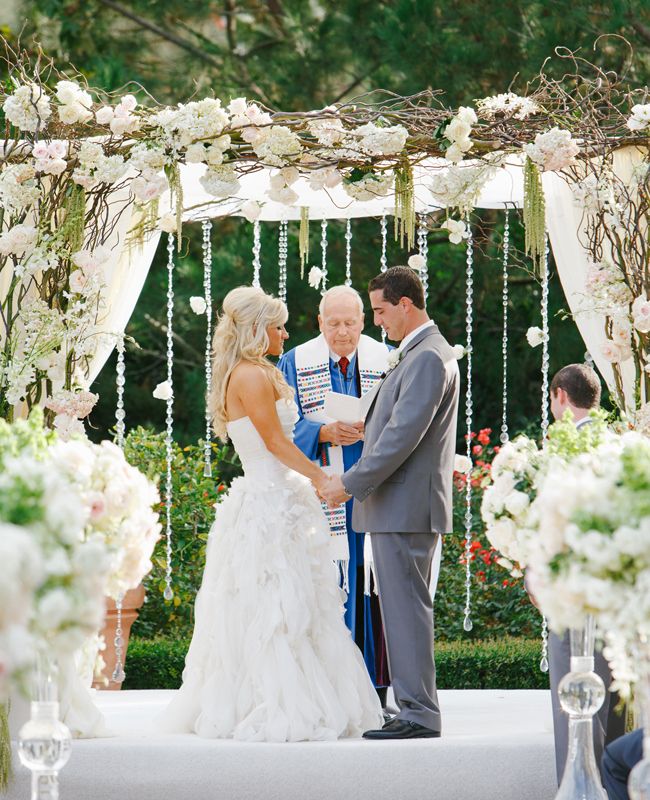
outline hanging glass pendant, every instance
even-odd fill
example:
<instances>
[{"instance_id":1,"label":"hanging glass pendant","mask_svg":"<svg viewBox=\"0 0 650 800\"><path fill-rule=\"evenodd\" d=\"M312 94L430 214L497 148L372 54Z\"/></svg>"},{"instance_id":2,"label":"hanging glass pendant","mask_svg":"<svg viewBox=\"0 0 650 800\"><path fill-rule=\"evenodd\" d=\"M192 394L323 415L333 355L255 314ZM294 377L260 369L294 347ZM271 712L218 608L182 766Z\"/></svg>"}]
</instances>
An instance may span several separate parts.
<instances>
[{"instance_id":1,"label":"hanging glass pendant","mask_svg":"<svg viewBox=\"0 0 650 800\"><path fill-rule=\"evenodd\" d=\"M473 312L473 235L470 223L469 214L466 219L468 235L466 242L466 317L465 321L466 339L466 396L465 411L466 433L466 455L471 463L472 447L473 403L472 390L472 356ZM470 632L473 628L471 617L471 554L472 532L472 495L471 470L466 474L465 489L465 515L464 519L465 537L465 602L463 628L466 632Z\"/></svg>"}]
</instances>

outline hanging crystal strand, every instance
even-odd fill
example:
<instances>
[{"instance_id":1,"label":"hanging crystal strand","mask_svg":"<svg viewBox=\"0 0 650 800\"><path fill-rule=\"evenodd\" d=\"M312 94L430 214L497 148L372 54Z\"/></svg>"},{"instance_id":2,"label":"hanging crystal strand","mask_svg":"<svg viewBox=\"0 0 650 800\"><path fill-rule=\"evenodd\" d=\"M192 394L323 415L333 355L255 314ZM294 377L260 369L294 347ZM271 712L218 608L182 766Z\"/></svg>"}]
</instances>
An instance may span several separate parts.
<instances>
[{"instance_id":1,"label":"hanging crystal strand","mask_svg":"<svg viewBox=\"0 0 650 800\"><path fill-rule=\"evenodd\" d=\"M351 269L351 245L352 237L351 222L349 218L346 222L345 238L346 242L346 271L345 286L352 286Z\"/></svg>"},{"instance_id":2,"label":"hanging crystal strand","mask_svg":"<svg viewBox=\"0 0 650 800\"><path fill-rule=\"evenodd\" d=\"M261 288L260 279L261 262L260 258L261 248L261 237L260 224L259 220L255 220L253 224L253 246L252 250L253 254L253 278L252 285L256 288Z\"/></svg>"},{"instance_id":3,"label":"hanging crystal strand","mask_svg":"<svg viewBox=\"0 0 650 800\"><path fill-rule=\"evenodd\" d=\"M380 263L380 271L383 273L387 271L387 221L385 213L381 218L380 223L381 237L382 245ZM382 337L382 341L385 345L386 339L386 333L383 327L381 333Z\"/></svg>"},{"instance_id":4,"label":"hanging crystal strand","mask_svg":"<svg viewBox=\"0 0 650 800\"><path fill-rule=\"evenodd\" d=\"M166 566L164 598L169 601L173 599L172 580L172 532L171 519L172 497L172 477L173 415L173 392L170 392L170 396L166 402L166 472L165 495L166 527ZM169 233L167 246L168 254L168 280L167 303L167 381L170 387L173 388L173 376L172 372L173 362L173 301L174 235Z\"/></svg>"},{"instance_id":5,"label":"hanging crystal strand","mask_svg":"<svg viewBox=\"0 0 650 800\"><path fill-rule=\"evenodd\" d=\"M418 251L423 258L425 262L420 272L420 277L424 288L425 308L428 298L428 243L427 230L425 222L425 215L420 215L417 233Z\"/></svg>"},{"instance_id":6,"label":"hanging crystal strand","mask_svg":"<svg viewBox=\"0 0 650 800\"><path fill-rule=\"evenodd\" d=\"M509 211L506 207L503 240L502 303L503 314L502 357L502 418L500 440L502 444L508 443L509 437L507 419L507 407L508 397L507 393L508 341L508 303L509 299L508 278L509 240L510 235L509 218Z\"/></svg>"},{"instance_id":7,"label":"hanging crystal strand","mask_svg":"<svg viewBox=\"0 0 650 800\"><path fill-rule=\"evenodd\" d=\"M124 392L125 380L125 352L124 335L122 334L118 339L116 346L117 353L116 376L116 384L117 398L115 418L116 418L116 444L122 449L124 445L125 427Z\"/></svg>"},{"instance_id":8,"label":"hanging crystal strand","mask_svg":"<svg viewBox=\"0 0 650 800\"><path fill-rule=\"evenodd\" d=\"M116 625L114 641L115 657L114 669L111 676L111 681L115 683L122 683L125 679L126 675L123 666L123 650L124 644L122 622L123 594L120 594L115 602L116 608Z\"/></svg>"},{"instance_id":9,"label":"hanging crystal strand","mask_svg":"<svg viewBox=\"0 0 650 800\"><path fill-rule=\"evenodd\" d=\"M594 648L595 630L593 617L587 617L584 628L570 631L571 656L570 661L570 672L563 677L558 686L558 691L561 708L569 715L568 732L568 749L565 769L555 800L608 800L602 785L594 752L593 737L593 717L601 706L606 693L603 681L594 671Z\"/></svg>"},{"instance_id":10,"label":"hanging crystal strand","mask_svg":"<svg viewBox=\"0 0 650 800\"><path fill-rule=\"evenodd\" d=\"M208 408L208 403L211 391L212 375L211 349L212 327L212 308L211 285L212 255L211 238L212 222L205 219L202 223L203 243L203 261L204 273L203 277L204 295L206 306L206 334L205 357L206 397L205 424L206 428L204 446L204 477L212 477L211 458L211 417Z\"/></svg>"},{"instance_id":11,"label":"hanging crystal strand","mask_svg":"<svg viewBox=\"0 0 650 800\"><path fill-rule=\"evenodd\" d=\"M321 267L322 273L321 294L324 294L327 288L327 233L327 220L323 219L321 222L321 243L322 263Z\"/></svg>"},{"instance_id":12,"label":"hanging crystal strand","mask_svg":"<svg viewBox=\"0 0 650 800\"><path fill-rule=\"evenodd\" d=\"M547 233L546 237L544 254L541 260L542 282L541 310L543 339L542 344L542 377L541 400L541 430L543 446L546 442L549 424L548 407L549 381L549 335L548 312L549 283L548 268L549 242ZM548 652L548 629L547 620L543 616L541 633L542 641L542 648L540 662L540 671L545 673L549 671Z\"/></svg>"},{"instance_id":13,"label":"hanging crystal strand","mask_svg":"<svg viewBox=\"0 0 650 800\"><path fill-rule=\"evenodd\" d=\"M288 224L287 220L280 221L279 236L279 254L278 258L279 268L279 298L286 304L287 297L286 293L287 287L287 269L288 247Z\"/></svg>"},{"instance_id":14,"label":"hanging crystal strand","mask_svg":"<svg viewBox=\"0 0 650 800\"><path fill-rule=\"evenodd\" d=\"M469 234L466 245L466 374L467 378L465 411L466 431L466 456L471 462L472 448L472 424L473 410L472 387L472 340L473 318L473 235L470 225L469 214L466 219ZM464 519L465 535L465 602L463 628L467 632L471 631L473 627L471 616L471 554L472 532L472 511L471 506L472 498L471 471L466 474L465 491L465 515Z\"/></svg>"}]
</instances>

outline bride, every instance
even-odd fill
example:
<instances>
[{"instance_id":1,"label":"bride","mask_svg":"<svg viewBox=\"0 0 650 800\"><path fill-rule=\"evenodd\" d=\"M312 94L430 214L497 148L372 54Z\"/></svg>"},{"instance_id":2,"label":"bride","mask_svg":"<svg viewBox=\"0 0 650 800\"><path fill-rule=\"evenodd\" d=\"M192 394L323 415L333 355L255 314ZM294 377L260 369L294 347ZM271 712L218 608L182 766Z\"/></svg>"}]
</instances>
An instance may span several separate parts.
<instances>
[{"instance_id":1,"label":"bride","mask_svg":"<svg viewBox=\"0 0 650 800\"><path fill-rule=\"evenodd\" d=\"M291 389L265 355L280 356L286 338L286 305L257 288L239 287L227 294L213 341L213 390L208 401L216 435L230 437L244 467L244 476L235 480L226 498L219 504L209 538L203 582L196 601L194 634L186 660L182 687L164 713L162 724L167 731L192 731L204 737L273 742L332 739L359 736L364 730L382 726L381 708L361 656L343 621L343 596L338 586L335 566L328 556L329 529L314 490L322 487L328 478L292 443L292 432L298 416Z\"/></svg>"}]
</instances>

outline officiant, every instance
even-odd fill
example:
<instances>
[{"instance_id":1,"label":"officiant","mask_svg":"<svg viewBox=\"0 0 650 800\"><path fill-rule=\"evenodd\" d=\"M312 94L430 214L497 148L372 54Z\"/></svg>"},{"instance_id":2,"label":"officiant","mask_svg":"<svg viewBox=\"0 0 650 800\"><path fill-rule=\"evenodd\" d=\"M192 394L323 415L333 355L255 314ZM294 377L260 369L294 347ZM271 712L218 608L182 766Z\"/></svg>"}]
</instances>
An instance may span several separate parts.
<instances>
[{"instance_id":1,"label":"officiant","mask_svg":"<svg viewBox=\"0 0 650 800\"><path fill-rule=\"evenodd\" d=\"M361 455L363 446L363 420L336 421L325 414L325 399L329 392L359 398L373 388L388 368L388 346L362 333L364 321L363 301L357 291L348 286L334 286L324 293L319 306L318 324L321 332L319 336L287 352L278 365L288 382L294 389L299 410L299 420L294 431L294 443L311 459L316 462L327 472L339 475L357 462ZM332 536L332 557L339 564L342 585L348 595L345 607L345 621L363 655L369 673L384 705L389 678L378 599L371 587L372 576L364 558L365 534L352 529L352 500L333 509L323 504Z\"/></svg>"}]
</instances>

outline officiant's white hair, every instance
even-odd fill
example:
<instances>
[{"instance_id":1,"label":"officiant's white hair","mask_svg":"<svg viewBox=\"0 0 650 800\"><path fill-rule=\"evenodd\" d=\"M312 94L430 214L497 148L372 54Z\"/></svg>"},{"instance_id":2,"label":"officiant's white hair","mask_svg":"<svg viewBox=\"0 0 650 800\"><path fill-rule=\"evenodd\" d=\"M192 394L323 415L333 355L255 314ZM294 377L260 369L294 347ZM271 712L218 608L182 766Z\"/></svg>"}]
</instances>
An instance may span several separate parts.
<instances>
[{"instance_id":1,"label":"officiant's white hair","mask_svg":"<svg viewBox=\"0 0 650 800\"><path fill-rule=\"evenodd\" d=\"M229 378L236 365L243 360L257 364L265 370L279 398L293 399L293 391L286 382L281 372L265 358L269 345L267 327L285 325L288 318L287 308L282 301L267 294L258 288L243 286L232 290L226 296L223 303L223 310L215 330L212 345L212 387L208 401L208 407L212 420L215 434L224 440L227 434L226 393Z\"/></svg>"},{"instance_id":2,"label":"officiant's white hair","mask_svg":"<svg viewBox=\"0 0 650 800\"><path fill-rule=\"evenodd\" d=\"M364 311L363 301L360 295L355 289L350 286L344 285L337 285L327 290L322 297L319 306L319 313L322 318L324 315L327 302L342 296L350 296L355 298L358 302L360 315L363 315Z\"/></svg>"}]
</instances>

